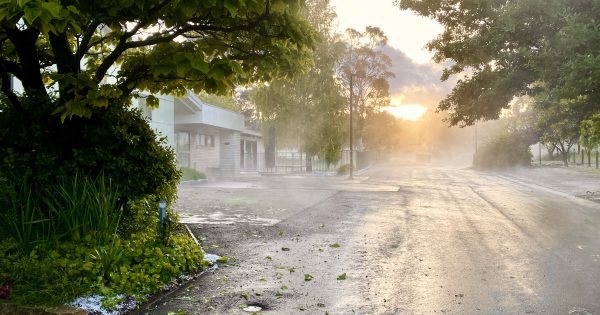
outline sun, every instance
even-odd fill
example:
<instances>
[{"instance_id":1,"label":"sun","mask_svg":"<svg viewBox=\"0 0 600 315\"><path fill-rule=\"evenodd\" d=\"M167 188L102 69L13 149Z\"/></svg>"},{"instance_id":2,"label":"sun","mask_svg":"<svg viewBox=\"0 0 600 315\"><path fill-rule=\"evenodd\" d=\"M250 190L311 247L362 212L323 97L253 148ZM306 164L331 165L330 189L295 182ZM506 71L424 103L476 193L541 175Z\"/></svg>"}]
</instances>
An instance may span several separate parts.
<instances>
[{"instance_id":1,"label":"sun","mask_svg":"<svg viewBox=\"0 0 600 315\"><path fill-rule=\"evenodd\" d=\"M419 104L400 104L400 102L395 102L393 101L391 106L385 107L383 110L388 112L398 118L406 120L417 121L427 112L427 108Z\"/></svg>"}]
</instances>

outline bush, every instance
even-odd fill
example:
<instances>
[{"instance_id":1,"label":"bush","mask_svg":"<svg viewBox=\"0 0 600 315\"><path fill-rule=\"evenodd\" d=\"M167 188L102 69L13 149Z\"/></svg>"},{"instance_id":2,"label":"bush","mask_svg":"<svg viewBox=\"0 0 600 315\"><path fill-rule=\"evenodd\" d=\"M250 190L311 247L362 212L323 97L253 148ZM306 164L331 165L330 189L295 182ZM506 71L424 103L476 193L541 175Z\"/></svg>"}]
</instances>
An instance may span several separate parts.
<instances>
[{"instance_id":1,"label":"bush","mask_svg":"<svg viewBox=\"0 0 600 315\"><path fill-rule=\"evenodd\" d=\"M164 140L158 141L139 111L114 104L105 109L95 109L91 118L73 118L62 123L58 118L52 115L53 105L23 98L24 109L33 109L26 115L18 114L0 100L0 218L0 298L19 304L33 304L52 305L71 301L76 297L91 294L101 294L107 297L107 304L114 304L114 295L124 294L143 299L145 295L156 291L182 273L197 270L202 264L203 252L187 234L166 235L163 239L158 232L158 200L166 200L170 205L175 200L177 185L181 174L176 166L174 152L164 146ZM176 222L177 216L169 209L171 219Z\"/></svg>"},{"instance_id":2,"label":"bush","mask_svg":"<svg viewBox=\"0 0 600 315\"><path fill-rule=\"evenodd\" d=\"M350 165L348 164L343 164L338 167L337 174L340 175L348 175L350 172Z\"/></svg>"},{"instance_id":3,"label":"bush","mask_svg":"<svg viewBox=\"0 0 600 315\"><path fill-rule=\"evenodd\" d=\"M182 175L181 180L184 181L197 180L201 179L205 179L207 178L205 174L204 173L188 167L182 167L181 169Z\"/></svg>"},{"instance_id":4,"label":"bush","mask_svg":"<svg viewBox=\"0 0 600 315\"><path fill-rule=\"evenodd\" d=\"M525 138L516 133L506 133L495 136L480 146L474 157L473 166L480 169L491 169L504 168L518 166L526 166L531 164L532 155L530 151L529 144Z\"/></svg>"},{"instance_id":5,"label":"bush","mask_svg":"<svg viewBox=\"0 0 600 315\"><path fill-rule=\"evenodd\" d=\"M12 283L9 293L9 302L27 305L58 305L70 302L76 297L95 294L101 294L108 299L118 294L124 294L142 301L146 295L157 291L183 273L197 270L202 266L203 252L187 235L177 235L172 237L166 245L161 243L149 233L134 234L126 239L117 238L109 244L100 244L90 236L75 242L63 242L56 246L37 246L31 253L26 254L20 250L18 244L10 240L0 242L0 269Z\"/></svg>"},{"instance_id":6,"label":"bush","mask_svg":"<svg viewBox=\"0 0 600 315\"><path fill-rule=\"evenodd\" d=\"M77 241L88 234L101 241L106 241L112 238L117 231L121 215L121 208L118 204L118 194L116 188L106 181L102 175L95 179L91 179L77 174L72 178L66 178L45 189L39 190L32 190L22 179L19 183L19 178L11 177L0 183L0 206L3 210L0 214L0 238L12 238L27 254L37 243L43 243L63 241Z\"/></svg>"},{"instance_id":7,"label":"bush","mask_svg":"<svg viewBox=\"0 0 600 315\"><path fill-rule=\"evenodd\" d=\"M164 139L158 142L154 133L139 111L120 104L112 104L106 108L99 108L94 110L91 118L74 117L62 123L58 117L50 114L51 110L32 110L25 116L17 113L0 101L0 174L12 172L24 178L28 185L40 188L52 186L58 179L78 174L96 177L101 173L115 185L119 187L124 204L127 200L153 195L171 202L175 199L176 189L180 174L176 166L174 151L166 147ZM26 108L52 108L52 106L33 99L21 99Z\"/></svg>"}]
</instances>

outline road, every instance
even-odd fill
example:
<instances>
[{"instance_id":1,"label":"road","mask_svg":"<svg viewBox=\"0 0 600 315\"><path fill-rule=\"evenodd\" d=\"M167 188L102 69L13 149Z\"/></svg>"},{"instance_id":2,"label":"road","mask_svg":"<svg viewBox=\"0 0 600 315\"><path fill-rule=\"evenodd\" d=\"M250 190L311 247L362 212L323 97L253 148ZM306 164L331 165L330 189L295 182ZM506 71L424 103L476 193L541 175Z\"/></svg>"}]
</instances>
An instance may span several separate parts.
<instances>
[{"instance_id":1,"label":"road","mask_svg":"<svg viewBox=\"0 0 600 315\"><path fill-rule=\"evenodd\" d=\"M523 170L511 173L482 173L467 169L398 164L371 168L351 181L341 177L309 176L249 177L229 182L186 183L181 186L178 208L203 243L207 252L229 256L229 263L203 276L152 310L150 314L166 314L170 311L184 311L188 314L249 314L242 309L249 305L261 306L263 314L600 314L600 204L574 196L589 191L600 191L599 175L580 174L582 187L562 179L543 170ZM561 190L561 182L568 182L567 190ZM345 280L337 279L342 274L347 275Z\"/></svg>"}]
</instances>

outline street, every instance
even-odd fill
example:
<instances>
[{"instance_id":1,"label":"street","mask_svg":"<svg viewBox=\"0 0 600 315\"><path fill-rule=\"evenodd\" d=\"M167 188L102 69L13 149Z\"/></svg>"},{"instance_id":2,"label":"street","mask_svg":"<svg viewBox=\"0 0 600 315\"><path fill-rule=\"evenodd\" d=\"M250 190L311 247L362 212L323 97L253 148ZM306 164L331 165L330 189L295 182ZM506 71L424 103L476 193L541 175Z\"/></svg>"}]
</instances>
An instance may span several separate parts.
<instances>
[{"instance_id":1,"label":"street","mask_svg":"<svg viewBox=\"0 0 600 315\"><path fill-rule=\"evenodd\" d=\"M180 186L177 209L201 242L206 252L229 257L229 262L205 274L148 312L154 314L183 311L189 314L250 314L243 310L248 306L259 306L263 314L600 314L600 204L577 196L600 192L600 175L559 170L527 169L499 174L478 172L469 169L396 163L367 169L352 180L339 176L247 176L235 181L186 182ZM576 179L563 180L571 173Z\"/></svg>"}]
</instances>

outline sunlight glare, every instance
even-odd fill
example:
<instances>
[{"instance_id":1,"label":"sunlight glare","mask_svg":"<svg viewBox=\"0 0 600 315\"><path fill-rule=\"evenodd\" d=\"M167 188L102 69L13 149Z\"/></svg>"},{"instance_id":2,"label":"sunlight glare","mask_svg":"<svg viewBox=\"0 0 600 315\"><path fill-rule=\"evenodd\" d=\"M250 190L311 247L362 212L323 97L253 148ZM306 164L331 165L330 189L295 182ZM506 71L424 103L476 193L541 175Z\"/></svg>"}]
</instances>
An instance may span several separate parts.
<instances>
[{"instance_id":1,"label":"sunlight glare","mask_svg":"<svg viewBox=\"0 0 600 315\"><path fill-rule=\"evenodd\" d=\"M427 112L427 108L421 105L417 104L392 104L392 106L385 107L383 110L388 112L398 118L406 120L417 121Z\"/></svg>"}]
</instances>

